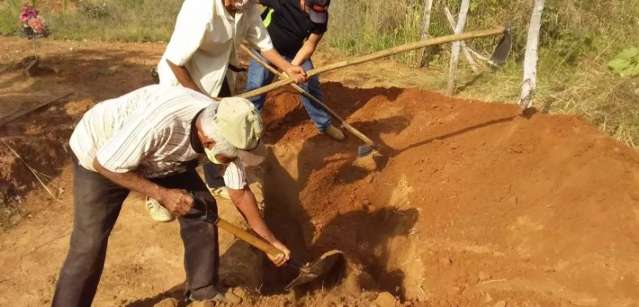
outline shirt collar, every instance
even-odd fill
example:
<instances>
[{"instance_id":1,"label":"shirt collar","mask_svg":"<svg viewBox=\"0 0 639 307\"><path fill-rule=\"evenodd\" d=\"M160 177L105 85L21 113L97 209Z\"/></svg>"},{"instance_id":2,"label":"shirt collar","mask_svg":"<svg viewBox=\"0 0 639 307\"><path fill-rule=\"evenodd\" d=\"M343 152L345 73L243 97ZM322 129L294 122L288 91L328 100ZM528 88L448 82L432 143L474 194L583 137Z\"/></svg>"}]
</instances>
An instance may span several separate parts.
<instances>
[{"instance_id":1,"label":"shirt collar","mask_svg":"<svg viewBox=\"0 0 639 307\"><path fill-rule=\"evenodd\" d=\"M196 152L201 154L204 153L204 149L202 144L197 134L197 125L196 127L197 120L200 114L203 112L204 108L198 112L192 120L191 123L190 138L190 142L192 149Z\"/></svg>"}]
</instances>

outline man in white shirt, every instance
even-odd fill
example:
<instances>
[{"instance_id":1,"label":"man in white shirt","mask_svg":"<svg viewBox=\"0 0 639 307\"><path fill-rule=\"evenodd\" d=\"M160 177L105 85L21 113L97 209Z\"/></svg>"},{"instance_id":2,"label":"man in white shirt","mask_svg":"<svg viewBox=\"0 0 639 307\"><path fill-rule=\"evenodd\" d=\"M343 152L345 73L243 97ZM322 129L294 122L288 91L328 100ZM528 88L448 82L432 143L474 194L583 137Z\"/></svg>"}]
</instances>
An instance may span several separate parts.
<instances>
[{"instance_id":1,"label":"man in white shirt","mask_svg":"<svg viewBox=\"0 0 639 307\"><path fill-rule=\"evenodd\" d=\"M268 33L262 23L259 10L252 0L185 0L179 13L176 22L175 29L157 68L161 84L179 85L199 91L213 97L218 97L228 74L229 64L238 65L236 53L241 43L245 40L253 47L259 50L263 56L280 69L299 82L305 81L306 76L304 70L299 66L294 66L284 59L274 48ZM233 84L229 84L229 88L233 88Z\"/></svg>"},{"instance_id":2,"label":"man in white shirt","mask_svg":"<svg viewBox=\"0 0 639 307\"><path fill-rule=\"evenodd\" d=\"M293 65L283 58L274 48L268 33L262 23L259 10L254 0L185 0L178 15L173 34L157 67L160 84L186 87L203 93L212 97L229 97L234 86L233 74L228 71L239 65L236 53L241 43L245 41L261 52L263 56L280 69L299 82L305 82L306 75L302 67ZM147 205L152 218L157 221L166 222L173 218L157 201L148 198ZM207 184L212 191L219 190L219 169L211 164L204 164L204 171Z\"/></svg>"},{"instance_id":3,"label":"man in white shirt","mask_svg":"<svg viewBox=\"0 0 639 307\"><path fill-rule=\"evenodd\" d=\"M257 111L249 101L239 98L225 98L218 102L200 93L181 87L153 85L142 88L120 97L99 103L87 112L75 128L70 140L74 161L74 221L69 250L58 280L52 306L90 306L95 294L103 268L109 235L116 221L123 202L131 190L156 198L178 218L185 251L186 288L189 298L198 301L223 300L224 296L217 289L218 257L217 227L210 222L217 217L217 204L195 171L199 159L205 156L214 163L225 165L224 180L229 189L230 197L255 232L284 253L270 259L277 265L283 265L291 253L271 232L259 213L254 196L247 185L242 165L236 158L240 150L249 150L257 146L262 132L261 120Z\"/></svg>"}]
</instances>

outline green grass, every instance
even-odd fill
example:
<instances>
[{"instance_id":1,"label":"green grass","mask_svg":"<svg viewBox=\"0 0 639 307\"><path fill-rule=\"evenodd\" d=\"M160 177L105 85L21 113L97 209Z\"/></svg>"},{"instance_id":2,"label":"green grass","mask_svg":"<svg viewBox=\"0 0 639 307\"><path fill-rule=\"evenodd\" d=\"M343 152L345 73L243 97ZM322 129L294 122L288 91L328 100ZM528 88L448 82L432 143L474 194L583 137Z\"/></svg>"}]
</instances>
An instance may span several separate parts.
<instances>
[{"instance_id":1,"label":"green grass","mask_svg":"<svg viewBox=\"0 0 639 307\"><path fill-rule=\"evenodd\" d=\"M635 102L639 100L639 78L622 78L609 69L607 63L622 50L632 47L639 47L639 0L616 1L576 0L547 0L544 12L540 48L540 60L538 68L538 86L535 106L544 112L579 114L615 137L632 146L639 145L639 108ZM334 1L331 8L332 25L327 40L332 47L343 50L352 55L364 54L420 39L422 1ZM509 62L499 71L483 74L479 80L464 89L459 95L487 100L504 101L518 101L521 84L523 59L532 1L493 0L475 1L471 3L466 29L485 29L497 25L508 24L512 26L514 38L513 50ZM443 13L443 8L448 5L452 12L458 12L460 0L440 0L434 2L431 18L430 34L435 37L452 33ZM436 50L431 65L444 72L449 59L448 45L441 50ZM494 48L495 40L483 39L467 43L474 49L487 54ZM415 67L418 61L417 53L408 53L394 59ZM460 83L471 80L472 76L466 66L466 70ZM443 82L435 83L443 87L445 76L441 76Z\"/></svg>"},{"instance_id":2,"label":"green grass","mask_svg":"<svg viewBox=\"0 0 639 307\"><path fill-rule=\"evenodd\" d=\"M631 145L639 144L639 109L635 103L639 98L639 78L621 78L608 68L607 63L623 50L639 46L639 0L547 0L543 18L538 75L538 87L535 106L543 111L581 115L585 118L617 138ZM47 20L54 39L82 39L112 41L165 41L169 38L182 0L81 0L47 1L41 0L40 10ZM334 0L331 5L330 29L325 38L326 43L351 55L360 55L418 40L420 36L423 0L393 1ZM459 95L487 100L506 101L518 101L522 75L521 67L532 0L472 0L466 30L490 28L496 25L511 24L515 36L512 55L507 65L498 71L485 74L472 85L465 88ZM436 0L434 4L431 20L430 34L435 37L452 33L443 14L443 8L448 5L454 13L459 9L460 0ZM17 17L22 1L14 0L0 0L0 34L15 35L18 29ZM434 50L432 65L444 71L449 58L447 46ZM467 43L474 49L487 54L494 48L495 39L481 39ZM393 57L399 61L415 67L419 59L418 52L411 52ZM473 77L466 71L461 83ZM444 85L446 76L442 75L439 84Z\"/></svg>"},{"instance_id":3,"label":"green grass","mask_svg":"<svg viewBox=\"0 0 639 307\"><path fill-rule=\"evenodd\" d=\"M90 0L80 0L78 1L58 1L62 5L55 6L55 10L48 10L45 6L38 7L45 18L51 31L51 38L79 40L83 39L109 41L145 42L152 41L166 41L170 37L182 0L112 0L108 1ZM0 34L7 35L15 34L18 29L18 14L22 3L16 0L0 1Z\"/></svg>"}]
</instances>

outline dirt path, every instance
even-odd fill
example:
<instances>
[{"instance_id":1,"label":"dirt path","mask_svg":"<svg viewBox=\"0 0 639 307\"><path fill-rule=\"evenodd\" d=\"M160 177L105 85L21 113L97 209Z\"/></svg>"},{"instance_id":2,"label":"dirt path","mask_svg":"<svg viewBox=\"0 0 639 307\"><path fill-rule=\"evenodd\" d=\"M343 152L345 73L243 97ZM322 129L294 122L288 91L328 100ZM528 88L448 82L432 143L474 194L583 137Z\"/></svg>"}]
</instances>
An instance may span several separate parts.
<instances>
[{"instance_id":1,"label":"dirt path","mask_svg":"<svg viewBox=\"0 0 639 307\"><path fill-rule=\"evenodd\" d=\"M448 99L435 93L403 88L418 84L427 87L428 77L386 60L368 66L329 74L322 80L328 103L375 140L386 145L384 166L376 172L366 172L352 167L358 143L351 137L342 145L318 134L293 96L285 91L270 96L265 114L268 125L267 179L264 186L268 221L298 255L310 258L329 248L343 249L349 257L349 274L341 285L305 296L276 295L249 299L252 305L281 305L291 301L308 305L369 305L381 290L392 294L407 304L437 306L636 306L639 302L639 171L639 154L574 117L537 114L524 119L515 106ZM93 103L151 82L148 71L163 49L158 45L47 42L45 59L58 73L29 80L7 65L30 47L26 42L0 37L3 54L0 61L0 103L10 103L42 94L49 95L73 89L76 93L72 100L35 113L0 129L0 136L20 150L35 167L56 178L50 184L63 198L54 203L35 185L14 188L20 193L31 190L23 202L24 218L0 235L0 305L33 306L47 304L66 249L71 220L71 177L63 145L74 121ZM106 265L95 306L148 306L168 295L174 295L184 278L181 266L181 248L175 224L152 224L137 198L128 199L111 239ZM0 183L12 174L28 174L0 148ZM264 291L275 288L291 276L289 272L266 267ZM43 140L48 146L46 155L41 153ZM331 60L325 54L318 62Z\"/></svg>"}]
</instances>

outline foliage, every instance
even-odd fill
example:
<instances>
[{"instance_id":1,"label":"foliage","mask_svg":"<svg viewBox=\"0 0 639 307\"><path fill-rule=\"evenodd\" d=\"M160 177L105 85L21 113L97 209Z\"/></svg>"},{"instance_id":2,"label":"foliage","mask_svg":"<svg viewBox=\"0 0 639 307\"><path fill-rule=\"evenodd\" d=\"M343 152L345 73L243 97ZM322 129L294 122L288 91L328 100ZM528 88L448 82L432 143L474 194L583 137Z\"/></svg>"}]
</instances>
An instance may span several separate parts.
<instances>
[{"instance_id":1,"label":"foliage","mask_svg":"<svg viewBox=\"0 0 639 307\"><path fill-rule=\"evenodd\" d=\"M623 77L634 77L639 76L639 48L633 47L624 50L620 53L612 60L608 63L608 67L616 73Z\"/></svg>"}]
</instances>

